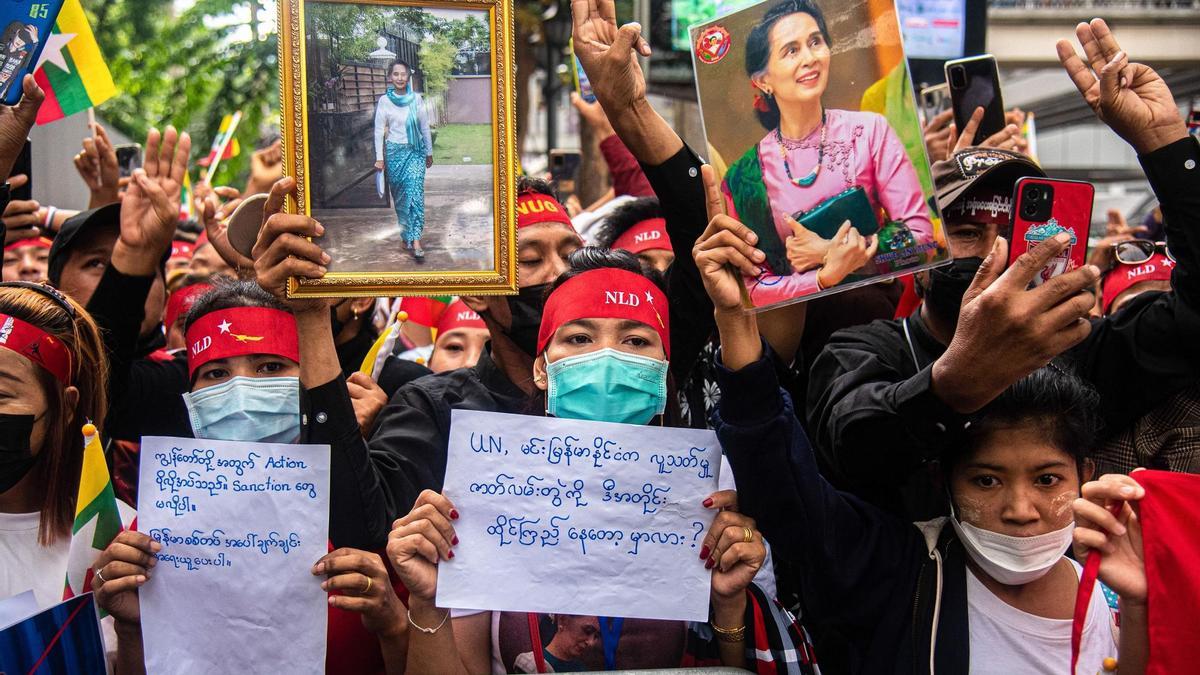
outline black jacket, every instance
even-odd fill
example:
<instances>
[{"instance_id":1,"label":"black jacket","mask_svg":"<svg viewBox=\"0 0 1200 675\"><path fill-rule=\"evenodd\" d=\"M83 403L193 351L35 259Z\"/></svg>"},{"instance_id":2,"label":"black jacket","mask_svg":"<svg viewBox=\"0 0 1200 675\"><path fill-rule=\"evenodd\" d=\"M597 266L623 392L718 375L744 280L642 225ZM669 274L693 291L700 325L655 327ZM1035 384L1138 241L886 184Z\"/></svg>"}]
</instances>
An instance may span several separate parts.
<instances>
[{"instance_id":1,"label":"black jacket","mask_svg":"<svg viewBox=\"0 0 1200 675\"><path fill-rule=\"evenodd\" d=\"M944 519L916 525L834 488L818 471L813 450L785 392L780 387L768 352L757 362L733 373L718 363L717 378L722 396L713 424L739 487L739 510L754 519L778 560L790 560L804 610L800 620L818 636L832 629L850 641L854 651L853 673L967 673L969 665L969 634L967 612L965 551Z\"/></svg>"},{"instance_id":2,"label":"black jacket","mask_svg":"<svg viewBox=\"0 0 1200 675\"><path fill-rule=\"evenodd\" d=\"M935 492L924 473L914 471L941 451L970 420L955 413L931 392L931 367L944 350L915 315L904 321L879 321L835 333L812 367L809 380L807 421L824 472L835 484L879 505L918 520L942 514L927 497ZM1195 382L1200 371L1200 354L1192 347L1200 341L1200 146L1190 136L1139 158L1162 207L1172 252L1177 261L1172 278L1173 293L1144 293L1115 315L1094 321L1090 337L1061 357L1099 390L1106 435L1120 431L1175 392ZM895 487L908 476L909 490Z\"/></svg>"}]
</instances>

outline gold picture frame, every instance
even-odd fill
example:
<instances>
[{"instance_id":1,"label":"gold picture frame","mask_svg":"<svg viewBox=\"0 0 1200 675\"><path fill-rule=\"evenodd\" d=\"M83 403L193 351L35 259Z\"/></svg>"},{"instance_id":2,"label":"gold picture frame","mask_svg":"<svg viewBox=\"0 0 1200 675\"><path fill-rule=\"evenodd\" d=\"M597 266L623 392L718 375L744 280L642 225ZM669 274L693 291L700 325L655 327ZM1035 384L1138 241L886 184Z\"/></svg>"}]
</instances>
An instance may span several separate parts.
<instances>
[{"instance_id":1,"label":"gold picture frame","mask_svg":"<svg viewBox=\"0 0 1200 675\"><path fill-rule=\"evenodd\" d=\"M356 271L340 264L335 250L328 274L320 280L290 278L287 291L290 297L338 297L440 295L489 295L514 294L517 289L515 194L516 170L513 53L514 29L511 0L279 0L279 58L283 160L285 175L296 178L296 196L287 198L286 212L318 216L313 209L314 158L310 155L310 97L308 62L311 39L306 34L306 7L323 6L322 11L341 5L366 8L415 8L444 16L459 11L486 16L491 53L478 62L489 66L491 97L491 210L492 244L490 257L484 252L471 261L475 269L438 269L436 261L403 259L396 270ZM391 217L405 243L409 234L396 206ZM395 248L375 246L369 255L381 250L394 257L402 242L395 241ZM423 77L420 67L408 67L414 81ZM397 232L381 231L373 239L393 238ZM472 169L472 175L479 174L479 161L454 173ZM377 180L380 186L391 183L386 170ZM380 197L387 208L390 189L382 188ZM373 136L379 137L379 120L374 118ZM472 236L481 236L478 227L469 229ZM481 223L483 218L476 210L474 218ZM471 90L479 97L478 82ZM387 38L379 37L381 51ZM425 214L424 197L421 203L422 219ZM429 151L431 161L437 141ZM345 91L343 82L333 86ZM378 83L379 75L372 74L373 82ZM378 156L380 141L374 140ZM357 110L359 120L365 110Z\"/></svg>"}]
</instances>

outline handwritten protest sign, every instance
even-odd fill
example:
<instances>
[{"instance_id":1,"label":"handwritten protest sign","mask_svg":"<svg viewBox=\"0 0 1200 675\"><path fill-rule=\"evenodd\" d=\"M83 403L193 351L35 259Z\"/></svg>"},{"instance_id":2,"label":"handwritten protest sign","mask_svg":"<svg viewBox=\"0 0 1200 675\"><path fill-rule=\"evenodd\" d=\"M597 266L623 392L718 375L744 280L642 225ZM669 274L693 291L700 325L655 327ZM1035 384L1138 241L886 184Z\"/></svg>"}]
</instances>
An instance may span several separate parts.
<instances>
[{"instance_id":1,"label":"handwritten protest sign","mask_svg":"<svg viewBox=\"0 0 1200 675\"><path fill-rule=\"evenodd\" d=\"M453 410L444 494L454 502L461 518L454 523L460 541L453 560L440 564L437 603L441 607L707 621L710 577L697 553L714 514L701 504L716 488L722 452L713 431L659 428L459 410Z\"/></svg>"},{"instance_id":2,"label":"handwritten protest sign","mask_svg":"<svg viewBox=\"0 0 1200 675\"><path fill-rule=\"evenodd\" d=\"M327 596L309 570L327 552L329 501L329 446L246 443L146 436L141 443L138 527L163 546L150 579L139 593L146 668L149 673L241 672L257 671L268 654L271 672L323 673L325 664Z\"/></svg>"}]
</instances>

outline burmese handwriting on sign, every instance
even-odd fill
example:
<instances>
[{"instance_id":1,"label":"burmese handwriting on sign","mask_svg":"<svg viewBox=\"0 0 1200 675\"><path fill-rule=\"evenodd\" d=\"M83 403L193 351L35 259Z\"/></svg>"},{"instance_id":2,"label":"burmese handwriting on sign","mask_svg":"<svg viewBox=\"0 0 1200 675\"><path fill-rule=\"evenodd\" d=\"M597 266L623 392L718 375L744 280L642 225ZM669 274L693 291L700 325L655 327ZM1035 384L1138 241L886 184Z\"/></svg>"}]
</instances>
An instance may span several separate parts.
<instances>
[{"instance_id":1,"label":"burmese handwriting on sign","mask_svg":"<svg viewBox=\"0 0 1200 675\"><path fill-rule=\"evenodd\" d=\"M453 560L441 563L436 601L441 607L707 621L710 575L697 553L714 514L701 504L717 487L722 452L713 431L673 429L459 410L453 410L444 494L453 501L461 517L454 524L460 540ZM636 586L620 581L637 578Z\"/></svg>"},{"instance_id":2,"label":"burmese handwriting on sign","mask_svg":"<svg viewBox=\"0 0 1200 675\"><path fill-rule=\"evenodd\" d=\"M139 529L161 545L153 576L139 592L147 673L239 672L266 653L273 654L272 668L287 673L320 673L324 671L327 599L310 567L327 552L329 499L329 446L248 443L145 436L142 443L139 501ZM213 592L222 589L237 589L236 593Z\"/></svg>"}]
</instances>

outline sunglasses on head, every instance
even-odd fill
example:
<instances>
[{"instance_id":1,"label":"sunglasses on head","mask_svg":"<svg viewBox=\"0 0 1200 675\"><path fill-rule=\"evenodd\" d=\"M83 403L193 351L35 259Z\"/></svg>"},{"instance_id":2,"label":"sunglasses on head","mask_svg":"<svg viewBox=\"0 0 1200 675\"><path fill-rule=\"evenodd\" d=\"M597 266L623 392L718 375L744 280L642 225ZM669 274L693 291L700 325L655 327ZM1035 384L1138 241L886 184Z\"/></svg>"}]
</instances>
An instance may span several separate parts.
<instances>
[{"instance_id":1,"label":"sunglasses on head","mask_svg":"<svg viewBox=\"0 0 1200 675\"><path fill-rule=\"evenodd\" d=\"M1157 252L1161 252L1169 259L1174 262L1175 260L1166 242L1154 242L1146 240L1131 240L1112 244L1116 260L1120 263L1134 265L1146 262Z\"/></svg>"}]
</instances>

